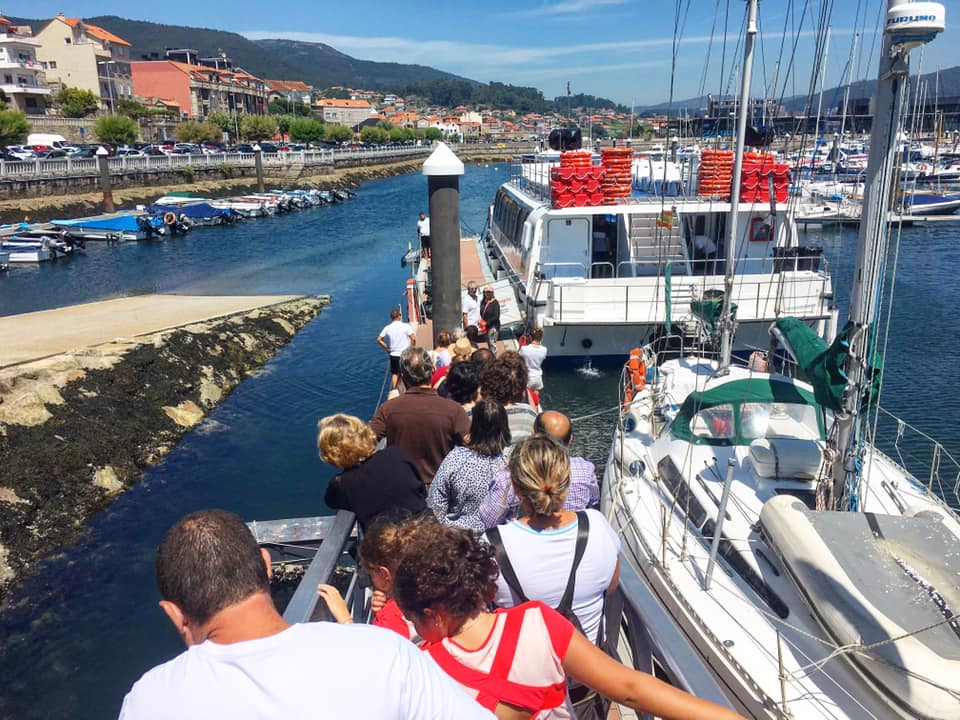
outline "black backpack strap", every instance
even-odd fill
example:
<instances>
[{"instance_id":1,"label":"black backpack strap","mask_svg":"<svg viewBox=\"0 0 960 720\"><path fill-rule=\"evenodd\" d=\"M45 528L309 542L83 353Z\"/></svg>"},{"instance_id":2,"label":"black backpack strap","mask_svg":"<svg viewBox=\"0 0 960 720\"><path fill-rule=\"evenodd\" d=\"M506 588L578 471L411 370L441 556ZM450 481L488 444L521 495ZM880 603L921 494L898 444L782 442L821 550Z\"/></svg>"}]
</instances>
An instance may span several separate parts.
<instances>
[{"instance_id":1,"label":"black backpack strap","mask_svg":"<svg viewBox=\"0 0 960 720\"><path fill-rule=\"evenodd\" d=\"M572 603L575 589L576 573L586 548L589 532L589 519L584 511L577 512L578 527L574 558L565 590L559 605L555 609L562 614L567 615L572 612Z\"/></svg>"},{"instance_id":2,"label":"black backpack strap","mask_svg":"<svg viewBox=\"0 0 960 720\"><path fill-rule=\"evenodd\" d=\"M521 587L518 579L504 547L498 527L494 527L487 530L486 537L495 551L497 561L501 575L509 587L518 598L520 603L529 602Z\"/></svg>"}]
</instances>

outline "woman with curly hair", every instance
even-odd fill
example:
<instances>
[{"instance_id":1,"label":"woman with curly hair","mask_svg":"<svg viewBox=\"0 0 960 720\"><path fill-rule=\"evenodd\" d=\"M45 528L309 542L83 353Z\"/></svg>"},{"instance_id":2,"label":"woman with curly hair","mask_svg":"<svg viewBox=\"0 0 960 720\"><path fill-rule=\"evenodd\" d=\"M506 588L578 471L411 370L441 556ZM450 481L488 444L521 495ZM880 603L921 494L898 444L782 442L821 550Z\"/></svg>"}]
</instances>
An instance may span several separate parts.
<instances>
[{"instance_id":1,"label":"woman with curly hair","mask_svg":"<svg viewBox=\"0 0 960 720\"><path fill-rule=\"evenodd\" d=\"M369 426L357 417L343 414L336 414L322 418L318 424L318 449L321 460L343 471L330 480L324 501L331 509L343 509L355 512L361 527L365 529L377 517L384 513L416 514L426 511L426 489L415 465L399 447L389 446L376 453L376 438Z\"/></svg>"},{"instance_id":2,"label":"woman with curly hair","mask_svg":"<svg viewBox=\"0 0 960 720\"><path fill-rule=\"evenodd\" d=\"M486 398L491 398L502 404L507 412L512 441L516 443L533 433L533 426L537 416L536 408L528 403L527 388L528 377L526 364L518 352L508 351L502 353L483 367L480 375L481 395Z\"/></svg>"},{"instance_id":3,"label":"woman with curly hair","mask_svg":"<svg viewBox=\"0 0 960 720\"><path fill-rule=\"evenodd\" d=\"M456 525L481 532L486 528L479 514L479 507L488 492L494 476L506 467L507 457L505 450L511 439L506 412L500 404L485 397L475 404L472 410L469 440L465 446L456 447L444 458L435 475L427 498L427 504L441 523Z\"/></svg>"},{"instance_id":4,"label":"woman with curly hair","mask_svg":"<svg viewBox=\"0 0 960 720\"><path fill-rule=\"evenodd\" d=\"M726 720L739 717L733 711L694 697L647 674L624 667L595 646L558 612L535 600L507 610L487 611L495 591L498 572L492 549L469 530L445 526L416 534L407 544L392 587L400 607L426 641L423 647L446 673L501 720L558 720L571 717L566 706L566 674L616 702L662 718Z\"/></svg>"}]
</instances>

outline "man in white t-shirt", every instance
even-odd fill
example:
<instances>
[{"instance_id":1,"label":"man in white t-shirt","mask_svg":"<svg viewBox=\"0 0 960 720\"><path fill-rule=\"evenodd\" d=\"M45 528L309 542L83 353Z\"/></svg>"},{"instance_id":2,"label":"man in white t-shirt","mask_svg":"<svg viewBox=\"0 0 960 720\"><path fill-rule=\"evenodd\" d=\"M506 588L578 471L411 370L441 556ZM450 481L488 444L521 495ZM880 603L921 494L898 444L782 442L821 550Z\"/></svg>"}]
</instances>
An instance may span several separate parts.
<instances>
[{"instance_id":1,"label":"man in white t-shirt","mask_svg":"<svg viewBox=\"0 0 960 720\"><path fill-rule=\"evenodd\" d=\"M397 308L390 313L391 323L383 328L377 339L377 343L389 352L392 381L391 388L396 388L399 376L400 358L403 350L416 344L415 334L410 325L401 321L401 313Z\"/></svg>"},{"instance_id":2,"label":"man in white t-shirt","mask_svg":"<svg viewBox=\"0 0 960 720\"><path fill-rule=\"evenodd\" d=\"M218 509L189 514L170 529L157 551L156 574L162 607L189 649L143 675L124 699L119 720L168 720L172 718L201 718L211 720L371 717L390 720L463 718L490 720L494 717L454 684L426 655L396 633L379 628L320 622L289 625L276 610L270 595L269 560L239 516Z\"/></svg>"},{"instance_id":3,"label":"man in white t-shirt","mask_svg":"<svg viewBox=\"0 0 960 720\"><path fill-rule=\"evenodd\" d=\"M422 212L420 212L417 224L417 231L421 249L425 258L431 258L430 219Z\"/></svg>"},{"instance_id":4,"label":"man in white t-shirt","mask_svg":"<svg viewBox=\"0 0 960 720\"><path fill-rule=\"evenodd\" d=\"M473 281L469 281L467 285L467 292L462 301L462 321L464 329L471 326L478 326L480 319L480 301L477 296L477 283Z\"/></svg>"}]
</instances>

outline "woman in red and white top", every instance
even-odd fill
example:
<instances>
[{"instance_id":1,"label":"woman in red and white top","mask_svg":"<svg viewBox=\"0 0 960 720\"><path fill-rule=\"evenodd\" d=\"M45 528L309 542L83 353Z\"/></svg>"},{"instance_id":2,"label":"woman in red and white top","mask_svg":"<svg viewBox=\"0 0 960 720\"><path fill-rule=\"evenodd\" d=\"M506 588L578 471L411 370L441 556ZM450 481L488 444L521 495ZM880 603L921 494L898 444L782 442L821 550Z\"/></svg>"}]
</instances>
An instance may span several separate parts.
<instances>
[{"instance_id":1,"label":"woman in red and white top","mask_svg":"<svg viewBox=\"0 0 960 720\"><path fill-rule=\"evenodd\" d=\"M697 698L641 672L629 669L602 652L556 611L537 601L524 603L513 608L491 612L486 610L496 591L497 568L492 549L469 530L448 526L422 526L407 544L393 583L394 596L425 642L423 647L444 671L501 720L556 719L571 717L565 701L567 674L617 703L664 718L708 718L718 720L740 717L731 710Z\"/></svg>"}]
</instances>

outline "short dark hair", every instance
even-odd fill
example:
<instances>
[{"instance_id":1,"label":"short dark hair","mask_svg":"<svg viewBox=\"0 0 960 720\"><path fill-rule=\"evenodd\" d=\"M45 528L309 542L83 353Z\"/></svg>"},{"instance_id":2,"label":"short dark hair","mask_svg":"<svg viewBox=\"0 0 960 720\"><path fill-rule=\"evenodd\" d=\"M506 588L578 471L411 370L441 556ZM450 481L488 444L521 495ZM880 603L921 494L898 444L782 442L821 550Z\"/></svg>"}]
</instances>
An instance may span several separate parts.
<instances>
[{"instance_id":1,"label":"short dark hair","mask_svg":"<svg viewBox=\"0 0 960 720\"><path fill-rule=\"evenodd\" d=\"M391 310L390 315L391 319L396 320L401 318L401 314L400 310L396 309L392 309L394 310Z\"/></svg>"},{"instance_id":2,"label":"short dark hair","mask_svg":"<svg viewBox=\"0 0 960 720\"><path fill-rule=\"evenodd\" d=\"M473 531L455 526L436 525L416 534L406 546L396 574L393 589L394 596L405 614L423 616L425 608L441 608L458 621L466 620L491 602L496 593L499 571L491 546L480 540Z\"/></svg>"},{"instance_id":3,"label":"short dark hair","mask_svg":"<svg viewBox=\"0 0 960 720\"><path fill-rule=\"evenodd\" d=\"M222 510L204 510L187 515L176 523L166 534L158 549L155 564L156 583L162 599L175 603L188 619L202 626L223 609L236 604L255 594L269 591L270 583L258 543L242 519L235 514Z\"/></svg>"},{"instance_id":4,"label":"short dark hair","mask_svg":"<svg viewBox=\"0 0 960 720\"><path fill-rule=\"evenodd\" d=\"M451 365L445 380L448 396L455 401L461 404L472 401L479 387L479 374L476 365L471 361L463 361Z\"/></svg>"},{"instance_id":5,"label":"short dark hair","mask_svg":"<svg viewBox=\"0 0 960 720\"><path fill-rule=\"evenodd\" d=\"M400 358L400 374L407 386L420 386L428 384L434 371L433 363L427 351L423 348L416 346L411 346L402 351Z\"/></svg>"},{"instance_id":6,"label":"short dark hair","mask_svg":"<svg viewBox=\"0 0 960 720\"><path fill-rule=\"evenodd\" d=\"M483 396L492 398L504 406L516 403L524 402L528 378L528 373L525 362L519 354L509 350L496 357L481 370L481 386Z\"/></svg>"},{"instance_id":7,"label":"short dark hair","mask_svg":"<svg viewBox=\"0 0 960 720\"><path fill-rule=\"evenodd\" d=\"M483 367L495 358L494 354L487 348L480 348L473 352L471 359L477 366L481 371Z\"/></svg>"},{"instance_id":8,"label":"short dark hair","mask_svg":"<svg viewBox=\"0 0 960 720\"><path fill-rule=\"evenodd\" d=\"M482 398L472 408L469 448L487 457L493 457L501 453L506 446L510 444L511 438L507 414L502 405L494 400L487 398Z\"/></svg>"}]
</instances>

